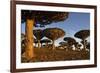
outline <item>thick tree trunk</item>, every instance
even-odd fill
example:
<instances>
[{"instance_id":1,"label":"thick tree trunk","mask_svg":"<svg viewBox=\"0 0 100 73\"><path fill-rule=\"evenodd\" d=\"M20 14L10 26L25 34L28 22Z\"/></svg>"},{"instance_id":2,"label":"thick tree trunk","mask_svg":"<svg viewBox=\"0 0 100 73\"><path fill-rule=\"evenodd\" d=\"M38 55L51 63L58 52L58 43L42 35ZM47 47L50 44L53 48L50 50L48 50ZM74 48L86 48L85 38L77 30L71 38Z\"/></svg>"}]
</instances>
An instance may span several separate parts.
<instances>
[{"instance_id":1,"label":"thick tree trunk","mask_svg":"<svg viewBox=\"0 0 100 73\"><path fill-rule=\"evenodd\" d=\"M52 46L53 46L52 48L54 51L55 47L55 43L53 39Z\"/></svg>"},{"instance_id":2,"label":"thick tree trunk","mask_svg":"<svg viewBox=\"0 0 100 73\"><path fill-rule=\"evenodd\" d=\"M46 42L46 46L48 47L48 42Z\"/></svg>"},{"instance_id":3,"label":"thick tree trunk","mask_svg":"<svg viewBox=\"0 0 100 73\"><path fill-rule=\"evenodd\" d=\"M38 48L42 47L41 46L40 40L38 40Z\"/></svg>"},{"instance_id":4,"label":"thick tree trunk","mask_svg":"<svg viewBox=\"0 0 100 73\"><path fill-rule=\"evenodd\" d=\"M83 50L86 50L86 43L84 39L83 40Z\"/></svg>"},{"instance_id":5,"label":"thick tree trunk","mask_svg":"<svg viewBox=\"0 0 100 73\"><path fill-rule=\"evenodd\" d=\"M27 19L26 22L26 31L25 32L26 36L26 40L25 44L26 42L25 49L25 58L28 60L33 59L31 58L35 57L34 53L33 42L33 26L35 23L34 19Z\"/></svg>"}]
</instances>

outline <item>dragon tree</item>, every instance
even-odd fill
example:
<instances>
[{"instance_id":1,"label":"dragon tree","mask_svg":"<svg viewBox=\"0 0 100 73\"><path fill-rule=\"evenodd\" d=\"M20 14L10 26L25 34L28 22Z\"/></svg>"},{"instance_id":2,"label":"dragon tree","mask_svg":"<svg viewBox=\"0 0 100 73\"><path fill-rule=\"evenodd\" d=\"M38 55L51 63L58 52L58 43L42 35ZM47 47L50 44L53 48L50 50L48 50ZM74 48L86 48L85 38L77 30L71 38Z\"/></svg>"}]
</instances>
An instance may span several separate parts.
<instances>
[{"instance_id":1,"label":"dragon tree","mask_svg":"<svg viewBox=\"0 0 100 73\"><path fill-rule=\"evenodd\" d=\"M48 11L41 11L27 10L22 10L21 13L21 22L24 23L25 23L25 28L26 42L27 40L26 45L27 43L25 50L24 57L29 60L35 57L33 45L34 40L33 39L33 30L35 26L36 28L37 24L41 24L40 25L39 27L47 25L53 23L61 21L63 21L68 18L68 12L54 12L50 11L52 12Z\"/></svg>"}]
</instances>

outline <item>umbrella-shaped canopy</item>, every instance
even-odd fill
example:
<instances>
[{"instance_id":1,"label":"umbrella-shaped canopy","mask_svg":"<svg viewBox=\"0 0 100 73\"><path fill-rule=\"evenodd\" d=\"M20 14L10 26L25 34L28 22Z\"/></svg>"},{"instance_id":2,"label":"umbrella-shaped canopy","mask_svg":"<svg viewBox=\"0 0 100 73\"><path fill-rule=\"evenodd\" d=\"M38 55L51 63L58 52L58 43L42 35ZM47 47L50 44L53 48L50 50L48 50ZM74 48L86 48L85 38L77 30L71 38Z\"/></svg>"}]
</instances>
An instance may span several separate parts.
<instances>
[{"instance_id":1,"label":"umbrella-shaped canopy","mask_svg":"<svg viewBox=\"0 0 100 73\"><path fill-rule=\"evenodd\" d=\"M27 17L29 19L33 19L34 17L35 21L35 24L39 24L44 25L50 24L54 22L57 22L62 21L68 18L68 12L60 12L46 11L41 11L27 10L22 10L21 13L22 23L26 21Z\"/></svg>"},{"instance_id":2,"label":"umbrella-shaped canopy","mask_svg":"<svg viewBox=\"0 0 100 73\"><path fill-rule=\"evenodd\" d=\"M44 39L39 42L44 43L50 43L52 41L48 39Z\"/></svg>"},{"instance_id":3,"label":"umbrella-shaped canopy","mask_svg":"<svg viewBox=\"0 0 100 73\"><path fill-rule=\"evenodd\" d=\"M81 30L74 35L74 36L81 39L86 39L90 34L90 30Z\"/></svg>"},{"instance_id":4,"label":"umbrella-shaped canopy","mask_svg":"<svg viewBox=\"0 0 100 73\"><path fill-rule=\"evenodd\" d=\"M65 41L69 44L72 45L76 43L76 40L74 38L70 37L65 37L64 40Z\"/></svg>"},{"instance_id":5,"label":"umbrella-shaped canopy","mask_svg":"<svg viewBox=\"0 0 100 73\"><path fill-rule=\"evenodd\" d=\"M53 40L57 40L59 38L64 36L65 35L65 31L63 29L57 28L47 28L43 30L44 36L45 36L50 39Z\"/></svg>"}]
</instances>

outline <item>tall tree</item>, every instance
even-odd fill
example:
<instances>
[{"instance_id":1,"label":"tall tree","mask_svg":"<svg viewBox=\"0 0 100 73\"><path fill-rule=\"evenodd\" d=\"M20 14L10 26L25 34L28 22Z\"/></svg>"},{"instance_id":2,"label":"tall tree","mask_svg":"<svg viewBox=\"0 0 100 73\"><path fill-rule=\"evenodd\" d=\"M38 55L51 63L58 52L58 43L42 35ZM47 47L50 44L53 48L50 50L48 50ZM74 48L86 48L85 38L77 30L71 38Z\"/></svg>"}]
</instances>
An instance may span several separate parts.
<instances>
[{"instance_id":1,"label":"tall tree","mask_svg":"<svg viewBox=\"0 0 100 73\"><path fill-rule=\"evenodd\" d=\"M68 43L64 41L63 41L58 44L62 47L64 48L62 49L68 50Z\"/></svg>"},{"instance_id":2,"label":"tall tree","mask_svg":"<svg viewBox=\"0 0 100 73\"><path fill-rule=\"evenodd\" d=\"M76 32L74 36L82 40L83 44L82 42L83 46L83 49L86 50L86 38L90 36L90 30L81 30L77 32L77 34Z\"/></svg>"},{"instance_id":3,"label":"tall tree","mask_svg":"<svg viewBox=\"0 0 100 73\"><path fill-rule=\"evenodd\" d=\"M65 34L64 30L63 30L59 28L48 28L43 31L43 32L46 37L52 40L53 47L51 48L54 49L55 49L55 45L53 44L55 44L55 40L57 40L59 38L64 36Z\"/></svg>"},{"instance_id":4,"label":"tall tree","mask_svg":"<svg viewBox=\"0 0 100 73\"><path fill-rule=\"evenodd\" d=\"M33 30L33 33L36 38L38 42L38 48L42 47L41 46L40 40L44 37L43 33L41 29L37 29Z\"/></svg>"},{"instance_id":5,"label":"tall tree","mask_svg":"<svg viewBox=\"0 0 100 73\"><path fill-rule=\"evenodd\" d=\"M27 59L31 59L31 58L35 57L33 45L34 40L33 39L33 27L34 27L38 24L40 24L42 26L43 25L44 26L48 24L50 24L54 22L57 22L65 20L67 17L68 19L68 13L66 12L55 12L41 11L26 10L22 10L21 13L21 20L22 24L24 21L26 24L26 29L25 27L26 32L25 30L26 38L26 42L27 40L26 45L27 43L26 48L26 50L24 54Z\"/></svg>"},{"instance_id":6,"label":"tall tree","mask_svg":"<svg viewBox=\"0 0 100 73\"><path fill-rule=\"evenodd\" d=\"M80 43L76 42L74 43L75 49L76 50L78 50L78 44Z\"/></svg>"},{"instance_id":7,"label":"tall tree","mask_svg":"<svg viewBox=\"0 0 100 73\"><path fill-rule=\"evenodd\" d=\"M68 48L71 50L72 49L72 45L74 45L76 41L74 38L70 37L65 37L64 40L65 41L68 43Z\"/></svg>"}]
</instances>

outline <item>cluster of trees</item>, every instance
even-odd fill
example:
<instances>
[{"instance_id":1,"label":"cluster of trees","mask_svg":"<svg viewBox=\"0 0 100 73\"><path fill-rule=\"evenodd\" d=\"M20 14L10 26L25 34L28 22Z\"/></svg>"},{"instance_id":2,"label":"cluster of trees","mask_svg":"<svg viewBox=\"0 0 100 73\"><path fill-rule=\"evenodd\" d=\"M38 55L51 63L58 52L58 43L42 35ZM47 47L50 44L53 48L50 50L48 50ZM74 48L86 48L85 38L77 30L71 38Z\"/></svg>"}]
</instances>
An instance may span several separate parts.
<instances>
[{"instance_id":1,"label":"cluster of trees","mask_svg":"<svg viewBox=\"0 0 100 73\"><path fill-rule=\"evenodd\" d=\"M56 48L55 47L54 42L55 44L55 40L57 40L59 38L64 36L65 34L65 33L62 29L58 28L47 28L43 30L37 29L39 30L33 30L35 26L36 28L38 23L39 24L41 25L38 27L43 27L49 24L54 23L61 21L63 21L68 18L68 14L70 13L64 12L56 12L40 11L24 10L22 10L21 13L21 22L26 24L25 27L26 25L25 30L25 35L21 36L21 38L25 37L24 40L22 39L23 40L22 43L25 47L25 52L23 53L23 57L24 57L28 60L29 60L35 57L34 49L33 47L33 43L36 42L38 43L38 47L40 48L41 44L39 43L43 42L47 42L47 40L41 40L44 36L48 38L49 39L48 42L52 40L52 45L53 43L52 49ZM85 50L87 47L90 47L88 46L90 45L86 46L86 39L89 35L89 33L90 35L89 30L83 30L78 32L74 35L74 36L80 39L82 39L82 43L84 47ZM71 45L75 45L77 47L78 42L76 42L76 40L70 37L65 37L64 40L63 45L66 45L67 42L68 45L67 46L71 47ZM36 41L33 37L33 33L36 38ZM80 46L79 44L78 46Z\"/></svg>"},{"instance_id":2,"label":"cluster of trees","mask_svg":"<svg viewBox=\"0 0 100 73\"><path fill-rule=\"evenodd\" d=\"M47 28L43 30L39 29L37 29L33 30L33 35L34 35L36 39L32 39L35 41L32 43L37 44L38 44L38 48L40 48L43 43L45 43L47 47L49 42L50 44L52 41L52 49L55 49L55 43L54 42L58 39L64 36L65 34L64 30L63 30L59 28ZM75 50L80 50L80 48L82 45L73 38L71 37L64 37L64 39L62 40L65 40L59 43L61 47L62 47L68 50L72 50L72 47L74 44ZM87 42L86 38L89 37L90 33L90 31L88 30L80 30L79 32L75 33L74 37L75 36L77 38L81 39L82 41L81 42L83 45L83 50L90 49L90 44L91 43ZM24 45L26 41L25 40L24 38L22 42ZM47 37L49 39L42 39L43 37ZM23 35L22 33L22 37L25 37L24 33Z\"/></svg>"},{"instance_id":3,"label":"cluster of trees","mask_svg":"<svg viewBox=\"0 0 100 73\"><path fill-rule=\"evenodd\" d=\"M82 45L78 43L80 42L77 42L74 38L70 37L65 37L63 42L58 43L60 44L60 45L65 47L66 45L67 47L67 49L72 50L72 46L74 45L75 49L80 49L80 48L83 44L83 50L90 49L90 43L86 41L88 40L86 40L90 35L90 31L88 30L81 30L77 32L74 34L74 37L81 39L81 42L79 43L82 43Z\"/></svg>"},{"instance_id":4,"label":"cluster of trees","mask_svg":"<svg viewBox=\"0 0 100 73\"><path fill-rule=\"evenodd\" d=\"M55 45L53 44L55 44L55 40L57 40L59 38L64 36L65 34L64 30L63 30L59 28L47 28L43 30L38 29L33 31L34 35L38 41L38 45L40 42L40 41L44 36L48 38L48 40L45 40L45 42L49 42L49 38L51 41L52 39L52 49L55 49ZM40 44L39 47L40 49Z\"/></svg>"}]
</instances>

